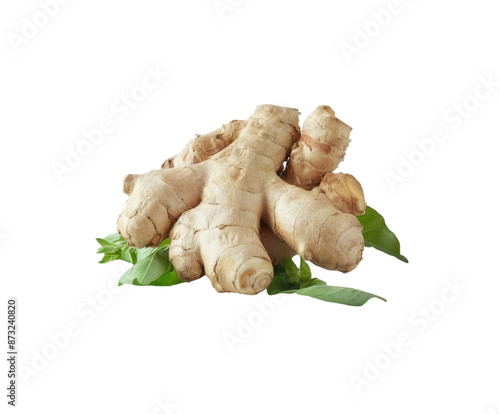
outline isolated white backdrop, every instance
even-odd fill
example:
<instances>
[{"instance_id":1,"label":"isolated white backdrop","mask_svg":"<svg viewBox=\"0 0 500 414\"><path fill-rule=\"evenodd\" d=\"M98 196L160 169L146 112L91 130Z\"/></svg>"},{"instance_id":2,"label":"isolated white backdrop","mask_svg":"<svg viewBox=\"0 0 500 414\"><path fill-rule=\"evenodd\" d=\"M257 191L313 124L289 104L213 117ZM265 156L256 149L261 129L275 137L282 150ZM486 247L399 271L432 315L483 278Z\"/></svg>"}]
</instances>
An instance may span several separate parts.
<instances>
[{"instance_id":1,"label":"isolated white backdrop","mask_svg":"<svg viewBox=\"0 0 500 414\"><path fill-rule=\"evenodd\" d=\"M500 401L498 315L498 223L497 218L500 80L498 5L493 0L459 1L300 1L228 0L60 1L48 17L41 4L51 1L22 0L1 3L1 136L0 171L1 183L0 246L2 301L11 295L19 299L19 376L18 412L129 413L305 413L499 413ZM95 238L114 232L115 220L127 197L121 193L123 175L157 169L165 158L178 152L194 134L208 132L233 119L244 119L262 102L299 108L303 119L320 103L332 106L340 118L353 127L352 142L339 171L352 173L362 182L368 204L380 211L399 238L409 265L368 248L359 267L347 276L314 268L314 274L332 284L359 288L388 298L388 303L374 300L356 309L296 296L270 307L266 293L254 297L215 293L207 279L170 288L114 287L116 275L124 269L118 262L99 266ZM141 101L127 113L121 100L155 68L169 73L143 96L135 91ZM53 163L65 164L68 151L77 149L90 151L58 180ZM83 130L90 131L104 122L103 142L85 148ZM462 286L443 303L440 297L448 282ZM247 336L233 347L226 345L227 334ZM2 357L2 390L7 386L7 365ZM393 343L406 331L407 339L400 351ZM400 176L398 185L390 187L388 173ZM421 157L418 143L427 142L427 154ZM256 326L248 332L241 331L246 322ZM432 147L432 134L441 141Z\"/></svg>"}]
</instances>

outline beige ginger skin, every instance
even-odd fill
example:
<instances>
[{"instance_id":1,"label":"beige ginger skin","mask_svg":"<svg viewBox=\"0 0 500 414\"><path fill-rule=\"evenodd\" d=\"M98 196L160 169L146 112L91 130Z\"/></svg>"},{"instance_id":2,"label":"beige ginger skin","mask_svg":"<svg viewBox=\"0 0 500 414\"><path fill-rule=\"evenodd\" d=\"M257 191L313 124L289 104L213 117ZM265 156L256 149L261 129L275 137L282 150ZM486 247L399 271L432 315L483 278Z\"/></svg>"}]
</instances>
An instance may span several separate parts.
<instances>
[{"instance_id":1,"label":"beige ginger skin","mask_svg":"<svg viewBox=\"0 0 500 414\"><path fill-rule=\"evenodd\" d=\"M366 206L361 186L352 175L330 173L343 160L349 141L350 127L338 119L329 106L319 106L304 122L302 135L299 126L299 112L295 109L261 104L247 121L234 121L209 134L198 136L178 155L165 161L161 169L138 175L128 175L124 181L124 192L130 196L117 222L118 232L134 247L155 246L167 237L171 238L170 259L179 277L185 281L192 281L206 274L217 291L256 294L267 288L273 278L273 266L296 252L306 260L327 269L348 272L355 268L361 259L364 246L361 223L355 217L363 213ZM287 168L282 172L283 164L287 159Z\"/></svg>"}]
</instances>

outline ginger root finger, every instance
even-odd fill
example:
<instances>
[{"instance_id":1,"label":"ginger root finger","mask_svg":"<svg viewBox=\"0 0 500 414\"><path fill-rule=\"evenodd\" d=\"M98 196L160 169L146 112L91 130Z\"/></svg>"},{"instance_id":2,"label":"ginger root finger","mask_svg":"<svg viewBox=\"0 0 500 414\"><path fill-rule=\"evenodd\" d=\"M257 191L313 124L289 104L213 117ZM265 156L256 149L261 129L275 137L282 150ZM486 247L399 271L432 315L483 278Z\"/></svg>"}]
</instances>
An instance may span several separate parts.
<instances>
[{"instance_id":1,"label":"ginger root finger","mask_svg":"<svg viewBox=\"0 0 500 414\"><path fill-rule=\"evenodd\" d=\"M338 173L327 173L323 178L319 186L320 191L326 195L336 209L342 212L353 214L354 216L358 216L364 214L366 207L366 202L361 184L350 174Z\"/></svg>"},{"instance_id":2,"label":"ginger root finger","mask_svg":"<svg viewBox=\"0 0 500 414\"><path fill-rule=\"evenodd\" d=\"M156 170L140 175L129 175L124 178L124 192L130 196L117 221L117 230L131 246L140 248L146 246L156 246L167 237L172 226L183 212L197 206L201 200L201 196L204 186L203 175L205 170L202 164L167 170Z\"/></svg>"},{"instance_id":3,"label":"ginger root finger","mask_svg":"<svg viewBox=\"0 0 500 414\"><path fill-rule=\"evenodd\" d=\"M212 199L207 202L203 201L199 206L183 214L173 228L171 234L170 259L180 278L185 281L191 281L201 276L202 263L205 272L215 289L220 292L235 292L249 294L256 294L268 287L273 278L273 267L270 259L260 240L258 233L260 218L256 211L246 210L236 204L228 203L215 204Z\"/></svg>"},{"instance_id":4,"label":"ginger root finger","mask_svg":"<svg viewBox=\"0 0 500 414\"><path fill-rule=\"evenodd\" d=\"M349 136L352 128L336 117L334 111L328 106L323 105L316 108L310 116L304 121L301 138L294 146L282 177L286 182L308 190L318 186L325 174L336 169L340 162L344 159L345 153L350 141Z\"/></svg>"},{"instance_id":5,"label":"ginger root finger","mask_svg":"<svg viewBox=\"0 0 500 414\"><path fill-rule=\"evenodd\" d=\"M220 292L236 292L246 294L256 294L266 289L273 279L273 266L270 259L259 238L257 230L246 227L236 227L230 228L226 227L222 229L214 229L201 236L201 253L205 266L205 271L215 289ZM239 231L238 241L234 241L234 231Z\"/></svg>"},{"instance_id":6,"label":"ginger root finger","mask_svg":"<svg viewBox=\"0 0 500 414\"><path fill-rule=\"evenodd\" d=\"M237 139L242 130L246 125L246 121L238 120L234 120L213 131L203 135L199 135L190 141L184 149L177 155L168 159L163 163L161 168L166 169L195 164L199 163L206 160L210 157L221 151Z\"/></svg>"},{"instance_id":7,"label":"ginger root finger","mask_svg":"<svg viewBox=\"0 0 500 414\"><path fill-rule=\"evenodd\" d=\"M278 178L266 190L267 212L264 216L264 220L281 241L297 252L302 258L326 269L347 272L353 270L361 260L364 247L364 240L361 232L362 227L358 220L352 215L343 213L336 209L325 195L316 188L311 191L307 191L298 187L291 187Z\"/></svg>"}]
</instances>

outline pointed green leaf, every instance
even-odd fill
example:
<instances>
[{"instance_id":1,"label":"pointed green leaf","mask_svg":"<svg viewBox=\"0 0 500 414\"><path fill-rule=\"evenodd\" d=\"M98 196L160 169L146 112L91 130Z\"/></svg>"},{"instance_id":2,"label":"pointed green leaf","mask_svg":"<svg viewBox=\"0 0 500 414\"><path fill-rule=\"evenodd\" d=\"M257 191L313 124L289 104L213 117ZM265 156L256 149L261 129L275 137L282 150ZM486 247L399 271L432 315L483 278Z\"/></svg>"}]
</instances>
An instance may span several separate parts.
<instances>
[{"instance_id":1,"label":"pointed green leaf","mask_svg":"<svg viewBox=\"0 0 500 414\"><path fill-rule=\"evenodd\" d=\"M119 278L118 286L122 286L124 284L134 284L135 277L133 267L132 267L122 275L120 279Z\"/></svg>"},{"instance_id":2,"label":"pointed green leaf","mask_svg":"<svg viewBox=\"0 0 500 414\"><path fill-rule=\"evenodd\" d=\"M137 263L137 249L130 247L131 246L128 246L124 247L121 253L121 260L123 260L133 264Z\"/></svg>"},{"instance_id":3,"label":"pointed green leaf","mask_svg":"<svg viewBox=\"0 0 500 414\"><path fill-rule=\"evenodd\" d=\"M104 253L109 253L107 254L119 252L119 247L112 245L103 245L105 246L101 246L97 251L97 254Z\"/></svg>"},{"instance_id":4,"label":"pointed green leaf","mask_svg":"<svg viewBox=\"0 0 500 414\"><path fill-rule=\"evenodd\" d=\"M170 239L165 239L157 248L145 247L140 249L129 246L125 240L117 232L102 239L100 238L96 239L101 246L97 252L105 254L99 263L107 263L114 260L123 260L134 265L119 279L119 285L128 284L143 286L147 285L164 286L171 286L182 282L177 276L168 258L170 243Z\"/></svg>"},{"instance_id":5,"label":"pointed green leaf","mask_svg":"<svg viewBox=\"0 0 500 414\"><path fill-rule=\"evenodd\" d=\"M326 285L326 282L323 281L317 278L314 278L310 280L309 281L302 284L300 286L299 290L308 287L322 285Z\"/></svg>"},{"instance_id":6,"label":"pointed green leaf","mask_svg":"<svg viewBox=\"0 0 500 414\"><path fill-rule=\"evenodd\" d=\"M123 238L119 233L114 233L105 237L104 240L105 240L112 243L120 245L127 244L125 240Z\"/></svg>"},{"instance_id":7,"label":"pointed green leaf","mask_svg":"<svg viewBox=\"0 0 500 414\"><path fill-rule=\"evenodd\" d=\"M307 287L294 292L300 295L307 296L329 302L337 303L352 306L360 306L365 304L370 298L377 298L381 300L386 301L384 298L367 292L351 288L330 286L326 285L318 285L316 286Z\"/></svg>"},{"instance_id":8,"label":"pointed green leaf","mask_svg":"<svg viewBox=\"0 0 500 414\"><path fill-rule=\"evenodd\" d=\"M168 250L164 248L160 249L156 248L150 254L142 258L130 269L122 277L119 282L120 285L126 283L140 285L151 285L165 274L173 271L173 267L168 258ZM162 283L167 283L174 280L171 275L170 277L162 281Z\"/></svg>"},{"instance_id":9,"label":"pointed green leaf","mask_svg":"<svg viewBox=\"0 0 500 414\"><path fill-rule=\"evenodd\" d=\"M114 260L118 260L120 258L120 254L118 253L115 253L111 254L104 254L103 258L97 263L108 263Z\"/></svg>"},{"instance_id":10,"label":"pointed green leaf","mask_svg":"<svg viewBox=\"0 0 500 414\"><path fill-rule=\"evenodd\" d=\"M314 278L301 283L293 283L289 273L299 271L290 259L285 260L287 261L274 267L274 278L267 290L269 295L274 295L279 293L290 294L294 293L305 296L309 296L320 300L353 306L360 306L367 302L370 298L377 298L385 301L386 300L376 295L355 289L343 287L328 286L324 281ZM301 259L301 270L304 279L311 276L309 267L306 262Z\"/></svg>"},{"instance_id":11,"label":"pointed green leaf","mask_svg":"<svg viewBox=\"0 0 500 414\"><path fill-rule=\"evenodd\" d=\"M96 238L96 240L102 247L107 246L117 247L114 242L109 241L105 239L100 238Z\"/></svg>"},{"instance_id":12,"label":"pointed green leaf","mask_svg":"<svg viewBox=\"0 0 500 414\"><path fill-rule=\"evenodd\" d=\"M286 291L300 288L300 283L292 283L283 265L279 264L274 267L274 277L271 283L267 289L267 293L270 295L274 295Z\"/></svg>"},{"instance_id":13,"label":"pointed green leaf","mask_svg":"<svg viewBox=\"0 0 500 414\"><path fill-rule=\"evenodd\" d=\"M183 281L179 279L175 271L170 271L163 275L159 278L150 283L150 285L159 286L172 286L178 284L183 283Z\"/></svg>"},{"instance_id":14,"label":"pointed green leaf","mask_svg":"<svg viewBox=\"0 0 500 414\"><path fill-rule=\"evenodd\" d=\"M107 257L103 257L99 263L107 263L113 260L122 260L132 264L135 264L152 253L155 249L149 247L137 248L129 246L122 236L116 233L109 235L103 239L99 238L96 239L101 246L97 252L111 255ZM170 244L170 239L165 239L156 249L168 249Z\"/></svg>"},{"instance_id":15,"label":"pointed green leaf","mask_svg":"<svg viewBox=\"0 0 500 414\"><path fill-rule=\"evenodd\" d=\"M163 240L157 248L160 249L160 248L169 247L170 245L170 240L168 237L167 239Z\"/></svg>"},{"instance_id":16,"label":"pointed green leaf","mask_svg":"<svg viewBox=\"0 0 500 414\"><path fill-rule=\"evenodd\" d=\"M300 279L300 273L299 269L293 261L291 257L290 257L280 262L283 267L291 283L299 283Z\"/></svg>"},{"instance_id":17,"label":"pointed green leaf","mask_svg":"<svg viewBox=\"0 0 500 414\"><path fill-rule=\"evenodd\" d=\"M164 252L163 250L156 250L133 266L135 269L134 275L140 285L147 285L157 279L162 275L172 270L172 266L168 259L168 252Z\"/></svg>"},{"instance_id":18,"label":"pointed green leaf","mask_svg":"<svg viewBox=\"0 0 500 414\"><path fill-rule=\"evenodd\" d=\"M311 279L311 270L309 266L305 260L301 258L300 258L299 279L301 283L306 283L310 281Z\"/></svg>"},{"instance_id":19,"label":"pointed green leaf","mask_svg":"<svg viewBox=\"0 0 500 414\"><path fill-rule=\"evenodd\" d=\"M408 263L408 261L400 252L400 243L395 235L387 226L383 217L375 210L368 206L366 208L365 214L357 217L360 222L363 226L363 231L362 231L366 247L373 247L385 253L393 256L404 262Z\"/></svg>"}]
</instances>

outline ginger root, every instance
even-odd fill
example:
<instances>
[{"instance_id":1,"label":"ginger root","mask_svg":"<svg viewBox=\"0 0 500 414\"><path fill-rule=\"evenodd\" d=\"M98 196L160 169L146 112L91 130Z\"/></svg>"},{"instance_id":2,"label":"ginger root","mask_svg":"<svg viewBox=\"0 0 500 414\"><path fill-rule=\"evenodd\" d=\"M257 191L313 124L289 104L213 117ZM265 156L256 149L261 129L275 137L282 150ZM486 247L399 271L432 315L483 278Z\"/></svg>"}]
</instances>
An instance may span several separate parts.
<instances>
[{"instance_id":1,"label":"ginger root","mask_svg":"<svg viewBox=\"0 0 500 414\"><path fill-rule=\"evenodd\" d=\"M348 272L355 268L361 259L364 246L362 227L355 216L363 213L366 206L360 184L351 175L330 173L343 158L349 141L350 127L336 118L332 108L319 106L304 123L302 137L298 123L299 113L296 109L261 104L247 121L234 121L211 133L197 137L178 155L165 161L161 169L138 175L128 175L124 181L124 192L130 196L117 222L118 232L134 247L155 246L167 237L171 238L170 259L179 277L185 281L192 281L206 274L217 291L256 294L267 288L273 278L273 266L296 252L306 260L327 269ZM278 175L287 159L287 165L281 177Z\"/></svg>"}]
</instances>

